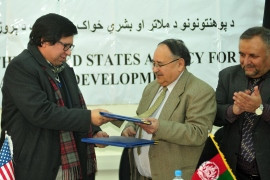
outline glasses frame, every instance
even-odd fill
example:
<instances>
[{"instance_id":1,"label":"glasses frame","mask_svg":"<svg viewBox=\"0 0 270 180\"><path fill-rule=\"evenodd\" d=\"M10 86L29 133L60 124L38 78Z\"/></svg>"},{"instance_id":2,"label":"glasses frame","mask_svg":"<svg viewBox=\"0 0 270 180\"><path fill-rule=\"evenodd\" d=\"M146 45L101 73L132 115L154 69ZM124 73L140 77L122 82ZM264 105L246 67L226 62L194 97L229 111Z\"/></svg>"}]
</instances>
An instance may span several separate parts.
<instances>
[{"instance_id":1,"label":"glasses frame","mask_svg":"<svg viewBox=\"0 0 270 180\"><path fill-rule=\"evenodd\" d=\"M151 62L153 67L155 67L160 68L164 66L172 63L180 59L181 58L176 58L178 59L175 59L167 63L163 64L159 64L157 63L153 60L149 61Z\"/></svg>"},{"instance_id":2,"label":"glasses frame","mask_svg":"<svg viewBox=\"0 0 270 180\"><path fill-rule=\"evenodd\" d=\"M75 45L67 43L64 43L60 41L56 41L60 44L63 45L63 49L64 51L68 51L68 50L72 51L75 46Z\"/></svg>"}]
</instances>

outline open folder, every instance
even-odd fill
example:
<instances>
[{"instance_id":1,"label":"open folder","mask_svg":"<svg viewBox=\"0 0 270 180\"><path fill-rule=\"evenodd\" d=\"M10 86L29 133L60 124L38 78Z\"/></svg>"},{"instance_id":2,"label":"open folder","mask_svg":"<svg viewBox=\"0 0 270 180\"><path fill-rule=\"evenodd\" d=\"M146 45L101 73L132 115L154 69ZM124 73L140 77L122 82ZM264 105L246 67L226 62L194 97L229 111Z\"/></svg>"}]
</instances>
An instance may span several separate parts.
<instances>
[{"instance_id":1,"label":"open folder","mask_svg":"<svg viewBox=\"0 0 270 180\"><path fill-rule=\"evenodd\" d=\"M101 115L105 117L117 119L119 120L123 120L137 123L141 123L150 125L152 123L148 121L143 121L142 119L131 117L120 115L115 114L111 113L104 112L100 112Z\"/></svg>"},{"instance_id":2,"label":"open folder","mask_svg":"<svg viewBox=\"0 0 270 180\"><path fill-rule=\"evenodd\" d=\"M111 137L89 138L82 138L81 141L83 142L97 144L109 145L123 147L129 148L133 147L149 145L153 144L157 144L157 141L151 140L141 139L133 137L115 136L109 136Z\"/></svg>"}]
</instances>

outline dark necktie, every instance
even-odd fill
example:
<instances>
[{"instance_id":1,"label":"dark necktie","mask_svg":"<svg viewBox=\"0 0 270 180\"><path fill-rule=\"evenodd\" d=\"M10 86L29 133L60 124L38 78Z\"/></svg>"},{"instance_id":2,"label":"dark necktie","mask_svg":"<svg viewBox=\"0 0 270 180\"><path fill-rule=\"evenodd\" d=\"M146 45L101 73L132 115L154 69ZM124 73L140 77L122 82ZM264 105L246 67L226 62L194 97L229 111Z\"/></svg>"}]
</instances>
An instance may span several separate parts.
<instances>
[{"instance_id":1,"label":"dark necktie","mask_svg":"<svg viewBox=\"0 0 270 180\"><path fill-rule=\"evenodd\" d=\"M254 126L254 121L259 117L254 113L244 112L244 121L242 131L241 151L241 155L245 161L250 162L252 162L255 158L255 152L253 138L253 134L252 130ZM262 78L251 79L251 85L250 89L252 93L254 91L254 87L260 83L261 79Z\"/></svg>"},{"instance_id":2,"label":"dark necktie","mask_svg":"<svg viewBox=\"0 0 270 180\"><path fill-rule=\"evenodd\" d=\"M163 87L163 89L161 93L154 103L148 110L143 113L137 116L140 118L147 118L151 116L158 108L162 103L166 95L167 89L167 87ZM142 128L139 128L139 138L141 138L142 134ZM141 152L141 151L140 147L137 147L137 151L139 155Z\"/></svg>"}]
</instances>

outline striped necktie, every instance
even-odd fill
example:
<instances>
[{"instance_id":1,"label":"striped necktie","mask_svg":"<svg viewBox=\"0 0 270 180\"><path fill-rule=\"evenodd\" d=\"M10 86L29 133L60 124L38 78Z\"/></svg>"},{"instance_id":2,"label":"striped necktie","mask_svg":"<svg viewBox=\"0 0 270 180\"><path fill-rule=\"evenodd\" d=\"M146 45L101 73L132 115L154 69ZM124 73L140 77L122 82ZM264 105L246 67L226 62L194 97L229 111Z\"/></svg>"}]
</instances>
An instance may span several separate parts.
<instances>
[{"instance_id":1,"label":"striped necktie","mask_svg":"<svg viewBox=\"0 0 270 180\"><path fill-rule=\"evenodd\" d=\"M253 136L253 132L254 122L258 117L255 113L244 112L244 121L242 131L241 151L241 156L244 157L242 158L248 162L252 162L255 158L255 153ZM252 93L254 91L254 87L260 83L262 79L262 78L251 79L251 85L250 89Z\"/></svg>"}]
</instances>

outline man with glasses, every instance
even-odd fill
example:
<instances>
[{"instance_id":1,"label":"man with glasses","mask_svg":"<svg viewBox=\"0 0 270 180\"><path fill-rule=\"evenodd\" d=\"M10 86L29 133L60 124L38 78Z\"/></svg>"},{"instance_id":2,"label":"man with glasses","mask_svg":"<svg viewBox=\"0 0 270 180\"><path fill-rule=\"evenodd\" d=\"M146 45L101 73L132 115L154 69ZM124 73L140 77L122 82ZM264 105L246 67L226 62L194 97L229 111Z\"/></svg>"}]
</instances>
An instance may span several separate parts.
<instances>
[{"instance_id":1,"label":"man with glasses","mask_svg":"<svg viewBox=\"0 0 270 180\"><path fill-rule=\"evenodd\" d=\"M182 169L182 175L184 179L190 179L195 170L199 158L203 149L206 140L208 136L208 132L211 131L213 122L216 114L216 109L215 92L210 86L190 73L186 68L190 63L191 58L188 50L183 41L175 39L167 39L159 43L154 53L152 62L156 80L147 85L142 95L137 111L137 115L152 123L151 125L128 123L122 133L123 136L133 136L146 139L158 140L158 145L145 146L132 149L129 156L131 167L131 179L153 179L158 180L173 179L175 169ZM145 116L150 109L154 106L162 93L163 89L165 89L164 97L159 106L152 114Z\"/></svg>"},{"instance_id":2,"label":"man with glasses","mask_svg":"<svg viewBox=\"0 0 270 180\"><path fill-rule=\"evenodd\" d=\"M77 84L75 74L72 68L67 65L66 58L71 55L71 51L73 47L73 38L77 33L76 27L71 21L64 17L56 14L47 14L37 19L32 28L27 49L12 60L8 66L4 75L2 91L3 96L2 109L1 134L2 142L5 132L10 135L13 142L13 161L15 178L19 180L44 180L67 179L82 179L84 180L95 179L96 165L94 146L81 142L81 138L86 137L103 137L109 136L97 126L112 120L104 117L99 114L100 111L107 111L101 109L87 110L81 93Z\"/></svg>"}]
</instances>

